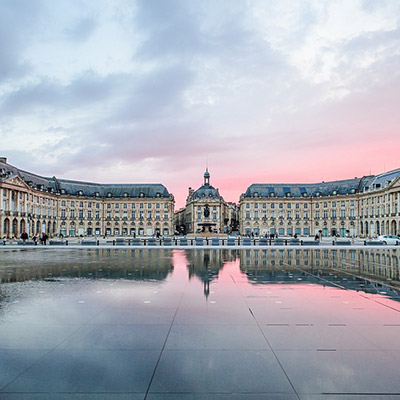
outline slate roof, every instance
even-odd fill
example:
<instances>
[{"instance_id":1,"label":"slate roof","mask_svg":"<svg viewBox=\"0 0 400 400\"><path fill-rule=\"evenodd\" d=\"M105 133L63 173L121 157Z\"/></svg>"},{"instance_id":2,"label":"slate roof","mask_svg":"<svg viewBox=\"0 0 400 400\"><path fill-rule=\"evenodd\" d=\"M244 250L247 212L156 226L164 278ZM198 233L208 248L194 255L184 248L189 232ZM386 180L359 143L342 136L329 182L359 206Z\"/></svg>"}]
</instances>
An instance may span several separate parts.
<instances>
[{"instance_id":1,"label":"slate roof","mask_svg":"<svg viewBox=\"0 0 400 400\"><path fill-rule=\"evenodd\" d=\"M170 197L170 194L165 186L161 184L105 184L59 179L55 177L43 177L17 168L7 163L0 162L0 170L4 170L8 175L16 175L20 177L27 183L34 188L40 189L41 188L45 191L74 195L106 197L164 197L162 198Z\"/></svg>"},{"instance_id":2,"label":"slate roof","mask_svg":"<svg viewBox=\"0 0 400 400\"><path fill-rule=\"evenodd\" d=\"M362 178L358 178L310 184L253 184L249 186L244 194L244 197L297 197L324 196L338 194L350 194L362 192L368 177L364 177Z\"/></svg>"},{"instance_id":3,"label":"slate roof","mask_svg":"<svg viewBox=\"0 0 400 400\"><path fill-rule=\"evenodd\" d=\"M203 185L193 193L192 198L203 198L207 197L212 198L221 198L221 195L220 195L218 190L216 189L211 185Z\"/></svg>"}]
</instances>

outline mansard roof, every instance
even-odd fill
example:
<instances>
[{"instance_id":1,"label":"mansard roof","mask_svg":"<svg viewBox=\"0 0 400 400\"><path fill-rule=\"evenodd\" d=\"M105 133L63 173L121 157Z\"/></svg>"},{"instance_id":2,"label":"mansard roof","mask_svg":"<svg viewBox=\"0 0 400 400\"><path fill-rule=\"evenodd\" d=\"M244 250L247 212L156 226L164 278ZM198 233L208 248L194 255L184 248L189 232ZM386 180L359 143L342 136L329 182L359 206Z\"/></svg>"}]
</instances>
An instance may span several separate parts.
<instances>
[{"instance_id":1,"label":"mansard roof","mask_svg":"<svg viewBox=\"0 0 400 400\"><path fill-rule=\"evenodd\" d=\"M221 196L219 193L218 189L216 189L211 185L203 185L195 191L192 196L192 198L203 198L207 197L217 199L221 198Z\"/></svg>"},{"instance_id":2,"label":"mansard roof","mask_svg":"<svg viewBox=\"0 0 400 400\"><path fill-rule=\"evenodd\" d=\"M106 197L164 197L162 198L170 197L170 194L165 186L161 184L103 184L88 182L69 180L63 179L44 177L19 169L7 163L0 162L0 168L7 176L12 175L16 175L22 178L27 184L33 188L55 193L59 193L73 195Z\"/></svg>"},{"instance_id":3,"label":"mansard roof","mask_svg":"<svg viewBox=\"0 0 400 400\"><path fill-rule=\"evenodd\" d=\"M253 184L249 186L243 197L304 197L315 196L313 197L341 194L354 194L362 191L366 183L366 179L371 177L366 177L362 178L358 178L308 184Z\"/></svg>"},{"instance_id":4,"label":"mansard roof","mask_svg":"<svg viewBox=\"0 0 400 400\"><path fill-rule=\"evenodd\" d=\"M371 178L367 183L367 187L372 190L375 189L383 188L384 187L392 182L400 176L400 168L395 170L390 171L371 177Z\"/></svg>"}]
</instances>

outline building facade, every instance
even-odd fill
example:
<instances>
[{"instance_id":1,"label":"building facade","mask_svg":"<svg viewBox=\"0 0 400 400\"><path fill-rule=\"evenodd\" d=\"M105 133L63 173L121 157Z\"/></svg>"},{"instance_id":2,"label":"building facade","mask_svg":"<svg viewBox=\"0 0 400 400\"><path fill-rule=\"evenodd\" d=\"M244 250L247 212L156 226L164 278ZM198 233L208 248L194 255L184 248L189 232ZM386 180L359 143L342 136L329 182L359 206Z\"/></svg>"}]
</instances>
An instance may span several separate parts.
<instances>
[{"instance_id":1,"label":"building facade","mask_svg":"<svg viewBox=\"0 0 400 400\"><path fill-rule=\"evenodd\" d=\"M6 158L0 158L0 223L2 238L20 237L23 232L27 232L31 236L46 233L50 236L61 235L69 237L80 236L104 235L111 236L137 236L170 235L174 233L174 198L162 184L101 184L42 177L19 169L7 163Z\"/></svg>"},{"instance_id":2,"label":"building facade","mask_svg":"<svg viewBox=\"0 0 400 400\"><path fill-rule=\"evenodd\" d=\"M241 234L258 236L272 233L281 236L313 236L317 234L324 236L361 237L370 237L386 234L397 235L400 231L400 215L399 211L400 193L400 169L374 176L313 184L253 184L241 195L239 204L240 210L239 214L240 230Z\"/></svg>"},{"instance_id":3,"label":"building facade","mask_svg":"<svg viewBox=\"0 0 400 400\"><path fill-rule=\"evenodd\" d=\"M83 236L137 236L172 235L176 233L230 233L237 230L243 235L259 236L272 233L281 236L313 236L317 234L325 236L360 237L364 238L387 234L398 235L400 231L400 168L380 175L312 184L251 184L240 197L239 206L225 201L217 189L210 184L210 173L206 169L203 185L195 191L190 187L185 206L174 215L174 198L162 184L101 184L44 177L19 169L9 164L5 158L0 158L0 220L1 238L20 237L24 231L31 236L46 232L49 236L62 235L66 237Z\"/></svg>"},{"instance_id":4,"label":"building facade","mask_svg":"<svg viewBox=\"0 0 400 400\"><path fill-rule=\"evenodd\" d=\"M189 188L189 193L186 200L186 206L176 213L176 230L180 233L229 233L234 228L237 217L236 205L233 203L227 203L219 193L219 190L213 187L210 183L210 174L207 168L204 174L204 181L202 186L196 190Z\"/></svg>"}]
</instances>

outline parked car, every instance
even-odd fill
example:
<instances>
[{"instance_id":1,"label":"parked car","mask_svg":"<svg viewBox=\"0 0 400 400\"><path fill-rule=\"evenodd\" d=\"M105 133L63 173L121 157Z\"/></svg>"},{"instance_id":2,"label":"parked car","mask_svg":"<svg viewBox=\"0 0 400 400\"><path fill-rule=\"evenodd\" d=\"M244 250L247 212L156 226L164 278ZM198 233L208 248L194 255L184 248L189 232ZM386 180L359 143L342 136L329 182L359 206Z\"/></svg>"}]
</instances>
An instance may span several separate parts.
<instances>
[{"instance_id":1,"label":"parked car","mask_svg":"<svg viewBox=\"0 0 400 400\"><path fill-rule=\"evenodd\" d=\"M377 240L379 240L383 242L383 244L388 245L400 245L400 239L398 236L392 235L380 235L382 236L378 236Z\"/></svg>"}]
</instances>

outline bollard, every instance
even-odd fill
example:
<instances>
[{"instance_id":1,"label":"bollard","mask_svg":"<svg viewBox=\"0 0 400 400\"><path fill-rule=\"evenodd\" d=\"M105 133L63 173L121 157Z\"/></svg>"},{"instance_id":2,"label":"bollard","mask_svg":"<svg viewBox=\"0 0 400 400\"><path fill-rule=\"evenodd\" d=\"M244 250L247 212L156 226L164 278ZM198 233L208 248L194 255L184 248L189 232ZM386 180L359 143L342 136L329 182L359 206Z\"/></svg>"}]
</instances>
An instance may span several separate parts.
<instances>
[{"instance_id":1,"label":"bollard","mask_svg":"<svg viewBox=\"0 0 400 400\"><path fill-rule=\"evenodd\" d=\"M269 243L270 247L272 244L272 240L273 239L269 238Z\"/></svg>"},{"instance_id":2,"label":"bollard","mask_svg":"<svg viewBox=\"0 0 400 400\"><path fill-rule=\"evenodd\" d=\"M253 244L255 247L256 243L256 239L253 240Z\"/></svg>"},{"instance_id":3,"label":"bollard","mask_svg":"<svg viewBox=\"0 0 400 400\"><path fill-rule=\"evenodd\" d=\"M177 239L175 239L175 246L177 246Z\"/></svg>"},{"instance_id":4,"label":"bollard","mask_svg":"<svg viewBox=\"0 0 400 400\"><path fill-rule=\"evenodd\" d=\"M68 242L69 243L67 239L66 241L66 246L68 246ZM34 244L37 245L37 242Z\"/></svg>"},{"instance_id":5,"label":"bollard","mask_svg":"<svg viewBox=\"0 0 400 400\"><path fill-rule=\"evenodd\" d=\"M206 238L206 244L208 247L209 243L208 238Z\"/></svg>"},{"instance_id":6,"label":"bollard","mask_svg":"<svg viewBox=\"0 0 400 400\"><path fill-rule=\"evenodd\" d=\"M3 240L3 244L5 247L6 243L6 240Z\"/></svg>"},{"instance_id":7,"label":"bollard","mask_svg":"<svg viewBox=\"0 0 400 400\"><path fill-rule=\"evenodd\" d=\"M129 238L128 241L128 246L130 246L131 242Z\"/></svg>"},{"instance_id":8,"label":"bollard","mask_svg":"<svg viewBox=\"0 0 400 400\"><path fill-rule=\"evenodd\" d=\"M301 240L300 243L301 246L303 246L303 240Z\"/></svg>"},{"instance_id":9,"label":"bollard","mask_svg":"<svg viewBox=\"0 0 400 400\"><path fill-rule=\"evenodd\" d=\"M240 245L240 238L238 238L238 245Z\"/></svg>"},{"instance_id":10,"label":"bollard","mask_svg":"<svg viewBox=\"0 0 400 400\"><path fill-rule=\"evenodd\" d=\"M112 243L113 243L113 246L115 246L115 242L116 243L114 239Z\"/></svg>"},{"instance_id":11,"label":"bollard","mask_svg":"<svg viewBox=\"0 0 400 400\"><path fill-rule=\"evenodd\" d=\"M146 246L146 239L144 239L144 246Z\"/></svg>"},{"instance_id":12,"label":"bollard","mask_svg":"<svg viewBox=\"0 0 400 400\"><path fill-rule=\"evenodd\" d=\"M335 242L336 241L332 240L332 244L334 247L335 243Z\"/></svg>"},{"instance_id":13,"label":"bollard","mask_svg":"<svg viewBox=\"0 0 400 400\"><path fill-rule=\"evenodd\" d=\"M193 247L193 239L191 239L191 244Z\"/></svg>"},{"instance_id":14,"label":"bollard","mask_svg":"<svg viewBox=\"0 0 400 400\"><path fill-rule=\"evenodd\" d=\"M224 239L222 239L222 246L224 246Z\"/></svg>"},{"instance_id":15,"label":"bollard","mask_svg":"<svg viewBox=\"0 0 400 400\"><path fill-rule=\"evenodd\" d=\"M99 241L98 239L96 244L97 244L98 247L99 245Z\"/></svg>"},{"instance_id":16,"label":"bollard","mask_svg":"<svg viewBox=\"0 0 400 400\"><path fill-rule=\"evenodd\" d=\"M162 244L162 239L160 239L159 241L160 247Z\"/></svg>"}]
</instances>

